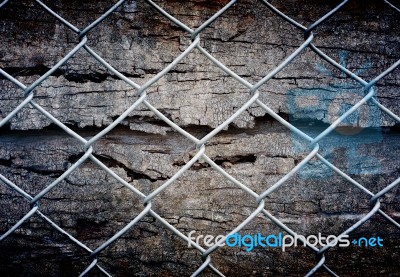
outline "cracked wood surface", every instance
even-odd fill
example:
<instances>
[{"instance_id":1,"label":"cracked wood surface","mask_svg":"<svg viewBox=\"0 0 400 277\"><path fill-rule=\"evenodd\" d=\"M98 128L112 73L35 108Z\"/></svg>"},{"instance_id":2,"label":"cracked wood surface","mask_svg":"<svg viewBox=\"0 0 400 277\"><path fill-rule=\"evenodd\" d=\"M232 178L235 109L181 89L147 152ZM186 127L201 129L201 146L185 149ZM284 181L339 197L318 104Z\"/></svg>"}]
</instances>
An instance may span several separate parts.
<instances>
[{"instance_id":1,"label":"cracked wood surface","mask_svg":"<svg viewBox=\"0 0 400 277\"><path fill-rule=\"evenodd\" d=\"M86 138L90 138L114 120L137 99L136 91L111 74L82 49L35 90L35 100L57 118ZM88 34L88 45L119 71L139 84L144 83L161 70L190 44L188 36L157 13L144 1L127 1L119 10ZM303 35L278 18L259 1L240 1L201 34L202 46L236 73L253 83L261 79L303 42ZM306 156L305 145L258 107L252 106L206 145L206 154L229 173L258 193L271 186ZM63 182L47 194L41 202L41 211L93 249L118 231L144 208L140 199L90 162L86 162ZM159 187L196 154L193 144L173 130L142 105L119 126L95 144L95 156L125 180L147 194ZM195 50L163 78L148 89L148 101L169 118L200 139L221 123L250 98L245 89ZM267 210L301 234L337 234L349 227L370 210L369 197L317 162L313 162L266 199ZM343 107L350 107L360 96L360 87L307 49L301 56L260 89L262 101L283 117L310 134L317 134L330 124ZM383 2L351 3L316 30L315 45L367 80L373 79L399 59L399 40L398 15ZM185 234L195 229L198 234L220 235L230 231L256 208L255 201L200 160L171 187L154 199L154 210ZM62 132L30 106L18 113L0 132L0 172L29 193L36 194L59 176L84 153L83 146ZM0 67L25 84L34 82L79 42L76 36L29 1L12 1L0 10ZM321 151L332 162L373 192L378 192L399 176L399 131L393 120L380 112L373 121L367 114L376 111L371 105L362 109L360 118L343 123L344 127L321 142ZM187 276L200 265L200 255L150 217L146 217L101 255L102 265L115 276ZM6 276L74 276L89 264L88 255L35 216L0 245L0 267ZM380 216L375 216L354 233L355 237L377 235L385 238L385 247L379 249L361 248L332 249L327 255L328 265L342 276L397 276L399 232ZM213 264L228 276L302 276L317 263L311 252L301 247L283 253L280 249L256 249L248 253L244 249L224 247L213 254ZM191 27L198 26L223 6L227 1L156 1L166 10ZM108 1L68 1L45 2L78 27L86 26L110 6ZM336 5L338 1L290 1L286 3L274 1L278 8L307 26ZM0 234L8 229L30 209L24 200L5 186L0 185ZM377 84L378 99L396 114L400 114L398 69ZM0 118L4 117L23 100L22 93L8 81L1 79ZM398 191L396 187L382 199L382 208L396 220L400 220ZM280 229L260 215L245 230L249 233L278 233Z\"/></svg>"}]
</instances>

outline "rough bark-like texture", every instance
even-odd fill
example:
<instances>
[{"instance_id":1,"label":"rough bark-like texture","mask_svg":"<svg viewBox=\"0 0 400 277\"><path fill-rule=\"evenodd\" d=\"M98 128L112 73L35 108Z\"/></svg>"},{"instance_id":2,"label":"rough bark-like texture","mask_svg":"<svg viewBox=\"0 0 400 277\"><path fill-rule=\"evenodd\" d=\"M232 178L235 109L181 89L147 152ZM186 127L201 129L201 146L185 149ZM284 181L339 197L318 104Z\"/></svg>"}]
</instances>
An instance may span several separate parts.
<instances>
[{"instance_id":1,"label":"rough bark-like texture","mask_svg":"<svg viewBox=\"0 0 400 277\"><path fill-rule=\"evenodd\" d=\"M91 162L86 162L40 200L40 210L67 231L94 250L134 218L144 208L141 199ZM310 150L305 142L269 116L258 105L253 105L227 128L206 144L206 154L230 174L260 194L281 178L305 157ZM190 36L159 14L145 0L127 2L88 34L88 45L119 71L139 84L143 84L170 63L190 44ZM90 138L111 123L138 98L137 91L109 72L82 48L78 53L35 90L35 101L57 118L85 138ZM201 45L215 57L251 83L256 83L277 66L304 41L303 34L275 15L259 1L239 1L201 34ZM94 144L94 155L126 181L147 195L175 174L196 152L195 146L142 105L135 109L118 127ZM273 110L310 135L315 136L365 95L360 86L310 50L306 50L274 78L260 88L261 100ZM226 74L195 49L191 54L148 90L148 101L174 122L200 139L224 121L251 97L245 87ZM267 210L300 234L340 234L370 211L369 195L354 186L316 160L312 161L265 200ZM397 61L400 48L398 14L385 2L359 1L349 3L338 13L315 30L315 45L364 79L371 80ZM256 201L200 160L170 187L153 200L153 209L185 235L193 229L199 234L222 235L233 229L257 208ZM0 130L0 173L34 196L58 177L84 154L84 146L58 128L31 106L27 106ZM374 194L394 181L399 175L399 131L395 121L368 102L320 144L320 153ZM11 1L0 10L0 67L26 85L31 84L48 70L79 42L77 36L32 2ZM100 264L115 276L188 276L202 264L200 254L148 215L100 255ZM1 276L76 276L91 262L86 253L35 215L13 234L0 243ZM352 233L350 237L377 236L384 238L384 248L354 247L332 249L325 254L329 267L341 276L398 276L399 230L378 214ZM213 253L213 264L227 276L303 276L318 262L311 250L301 247L286 250L256 248L250 252L238 247L225 247ZM192 28L197 27L220 9L228 1L156 1L167 11ZM113 5L107 1L64 1L45 1L55 11L81 29ZM272 2L282 11L307 26L335 6L339 1L306 1ZM4 233L29 210L29 203L4 185L0 183L0 234ZM400 114L398 69L377 83L377 99L396 114ZM0 79L0 119L5 117L24 99L23 92L6 79ZM383 210L399 222L399 189L395 187L381 199ZM260 214L242 233L277 233L282 230ZM93 277L102 274L93 269ZM207 269L204 276L213 275Z\"/></svg>"}]
</instances>

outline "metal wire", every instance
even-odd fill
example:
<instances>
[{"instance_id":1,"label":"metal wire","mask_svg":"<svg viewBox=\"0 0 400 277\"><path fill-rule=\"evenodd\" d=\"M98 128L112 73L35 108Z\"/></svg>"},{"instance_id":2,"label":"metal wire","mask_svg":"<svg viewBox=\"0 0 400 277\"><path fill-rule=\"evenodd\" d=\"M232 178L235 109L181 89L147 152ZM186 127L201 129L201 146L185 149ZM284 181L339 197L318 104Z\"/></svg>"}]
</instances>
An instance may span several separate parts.
<instances>
[{"instance_id":1,"label":"metal wire","mask_svg":"<svg viewBox=\"0 0 400 277\"><path fill-rule=\"evenodd\" d=\"M303 32L305 41L280 64L257 83L252 84L235 73L200 46L200 33L235 4L236 0L231 1L196 29L192 29L168 13L153 1L146 0L157 11L188 34L191 39L191 44L166 67L150 80L140 86L114 68L87 45L88 40L86 35L98 26L112 13L118 9L126 0L118 1L115 5L86 27L80 30L39 0L34 1L46 12L54 17L78 36L80 42L55 65L37 80L30 85L23 84L0 68L0 74L21 89L25 98L16 108L0 121L0 127L7 123L19 112L29 104L68 134L79 141L85 147L85 154L59 177L36 195L32 196L18 186L0 174L0 180L11 189L26 199L31 208L20 220L0 237L0 242L4 240L23 224L29 220L32 215L36 214L56 230L67 237L78 246L88 252L88 266L82 270L81 276L85 275L95 267L108 276L112 275L99 265L99 253L136 225L146 215L153 217L185 242L194 247L201 253L202 259L197 270L191 276L196 276L208 268L220 276L225 276L212 263L212 253L221 246L215 244L207 250L191 240L163 218L153 209L152 202L165 189L170 186L196 162L201 158L228 180L254 198L257 208L248 217L225 236L223 240L229 235L241 230L257 216L262 214L283 230L292 235L299 235L265 209L265 203L267 197L282 186L314 157L320 161L370 197L371 210L352 226L342 232L339 236L347 235L356 229L378 212L393 225L400 229L400 224L380 209L380 198L399 184L400 177L375 194L343 172L319 154L320 149L317 143L331 132L351 114L357 110L368 101L376 105L396 121L400 123L400 118L380 103L375 97L375 84L399 66L400 60L371 81L364 80L338 63L313 44L314 36L312 32L330 17L335 15L349 0L343 1L337 6L308 27L304 26L280 11L266 0L259 0L275 14ZM263 109L276 120L309 143L312 151L289 172L268 189L258 194L226 172L205 154L207 142L216 135L247 109L255 104ZM360 84L364 89L365 97L344 113L325 130L313 138L303 132L281 117L260 100L258 89L291 63L305 48L309 48L326 61L346 74ZM143 200L144 208L136 217L113 236L94 250L90 249L80 241L64 230L40 211L40 200L51 190L57 186L88 159L94 163ZM78 52L84 50L116 76L137 91L139 98L124 112L106 128L88 140L85 139L69 128L34 101L34 93L36 88L54 72ZM93 155L93 145L125 119L139 104L144 104L157 116L182 135L192 141L197 149L196 155L168 180L162 185L147 195L125 181ZM217 66L230 76L248 88L250 98L246 103L221 124L201 139L195 137L170 120L148 102L146 91L180 62L184 58L188 56L195 48ZM310 250L315 253L317 260L316 264L305 276L309 276L321 269L333 276L337 276L335 272L327 266L324 253L329 250L331 246L326 246L320 249L304 241ZM385 2L398 13L399 9L389 2ZM0 8L7 4L7 0L0 3Z\"/></svg>"}]
</instances>

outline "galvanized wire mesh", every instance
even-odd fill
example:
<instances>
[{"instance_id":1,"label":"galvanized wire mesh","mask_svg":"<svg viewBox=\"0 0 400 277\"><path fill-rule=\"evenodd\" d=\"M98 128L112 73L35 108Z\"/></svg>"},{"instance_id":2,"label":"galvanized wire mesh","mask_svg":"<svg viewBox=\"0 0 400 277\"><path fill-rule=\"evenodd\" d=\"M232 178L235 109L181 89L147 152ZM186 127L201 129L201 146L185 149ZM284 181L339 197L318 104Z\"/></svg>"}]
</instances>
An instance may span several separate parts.
<instances>
[{"instance_id":1,"label":"galvanized wire mesh","mask_svg":"<svg viewBox=\"0 0 400 277\"><path fill-rule=\"evenodd\" d=\"M220 246L216 244L207 249L192 241L158 214L152 207L152 200L168 187L173 186L175 181L200 159L204 160L215 170L221 174L228 180L253 197L258 206L249 216L226 235L221 242L229 235L238 232L253 220L257 215L262 214L282 229L293 236L300 235L291 229L265 209L265 198L283 185L313 158L317 159L341 176L348 182L355 186L370 196L371 210L352 226L341 233L339 237L349 234L377 213L381 215L399 229L400 225L380 208L380 198L399 184L400 177L375 194L370 191L361 184L349 176L323 157L320 153L318 142L331 132L351 114L368 102L372 103L399 123L400 118L380 103L375 96L375 84L399 66L400 59L386 70L370 81L364 80L334 60L313 44L314 35L313 30L317 28L330 17L335 15L349 0L344 1L308 27L304 26L283 13L267 1L261 0L272 12L300 30L304 33L304 42L279 65L254 85L238 75L218 60L200 45L202 31L236 3L236 0L231 1L196 29L192 29L169 14L152 0L146 0L158 12L185 31L191 39L191 44L165 68L144 84L139 85L119 72L87 45L88 39L86 35L92 31L127 0L121 0L84 29L80 30L40 1L35 1L45 11L53 16L77 35L80 42L55 65L37 80L29 85L25 85L0 68L0 74L20 88L25 98L17 107L0 121L0 127L9 122L16 114L29 105L37 110L68 134L80 142L85 148L85 154L59 177L36 195L30 195L8 179L0 174L0 178L4 184L26 199L31 208L13 227L0 236L0 241L4 240L32 216L36 214L56 230L67 237L74 243L88 252L89 262L87 268L82 271L81 277L96 267L107 276L111 276L98 262L99 253L121 237L125 233L136 225L144 216L148 215L153 217L176 235L182 239L184 243L196 248L201 254L202 260L198 261L199 267L191 276L198 276L204 269L209 268L218 275L225 276L212 264L212 254ZM311 150L308 155L289 172L272 186L258 194L229 174L205 154L206 143L228 125L252 105L257 105L263 109L271 116L287 128L308 142ZM335 67L344 72L363 87L365 95L361 100L344 113L327 128L315 137L311 137L297 128L281 117L260 100L259 88L292 62L305 48L309 48L320 57ZM95 249L91 249L64 230L48 217L40 211L40 200L51 190L64 180L86 160L90 160L143 200L144 208L136 217L113 236ZM72 57L82 49L86 51L110 71L137 91L139 98L115 120L108 126L90 139L85 139L65 125L35 101L35 90L38 86ZM196 147L198 153L167 181L152 192L146 195L124 180L94 156L93 146L96 142L122 122L139 104L144 104L148 109L182 135L192 141ZM250 99L226 120L201 139L195 137L170 120L152 105L147 99L147 90L194 50L198 50L212 62L230 76L248 88ZM320 248L315 247L304 241L312 252L316 255L319 262L307 273L307 277L319 270L323 270L333 276L337 276L335 272L325 264L325 253L332 247L328 246ZM398 8L386 0L385 2L398 12ZM7 0L0 3L0 8L7 4Z\"/></svg>"}]
</instances>

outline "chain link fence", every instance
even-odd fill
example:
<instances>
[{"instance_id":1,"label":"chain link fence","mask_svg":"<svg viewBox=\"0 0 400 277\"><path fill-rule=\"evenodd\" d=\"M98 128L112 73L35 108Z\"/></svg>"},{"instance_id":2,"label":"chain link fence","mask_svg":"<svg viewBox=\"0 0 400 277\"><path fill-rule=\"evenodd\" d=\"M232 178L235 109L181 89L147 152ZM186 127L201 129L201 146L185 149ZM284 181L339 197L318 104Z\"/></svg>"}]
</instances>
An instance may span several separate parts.
<instances>
[{"instance_id":1,"label":"chain link fence","mask_svg":"<svg viewBox=\"0 0 400 277\"><path fill-rule=\"evenodd\" d=\"M396 121L400 123L400 118L377 100L375 85L399 66L400 59L372 80L365 80L341 65L313 44L314 36L313 32L325 21L336 14L349 0L344 1L308 27L304 26L279 10L267 1L261 0L276 16L280 17L304 33L304 42L279 65L258 82L253 84L241 77L218 60L200 45L202 32L238 1L231 1L197 28L192 29L167 12L153 1L146 0L155 10L186 32L191 39L191 44L165 68L144 84L137 84L117 70L87 45L87 34L94 31L108 16L119 8L127 0L121 0L85 28L79 29L55 12L42 2L38 0L36 2L41 8L75 33L79 39L79 43L55 65L32 84L25 85L0 68L0 74L18 87L25 98L15 109L0 121L0 127L8 123L16 114L29 105L36 109L64 131L82 144L86 149L84 154L60 176L36 195L30 195L8 179L0 174L3 185L7 186L26 199L26 203L32 208L15 225L0 236L0 242L6 239L35 214L39 216L53 228L67 237L78 246L87 251L89 261L86 269L82 270L81 277L96 267L107 276L112 276L99 263L99 254L133 227L146 216L152 216L181 239L183 244L189 244L201 253L202 260L198 261L198 269L190 275L198 277L207 267L220 276L225 276L212 262L213 252L219 248L218 243L206 249L190 239L157 213L153 206L152 201L168 188L194 164L201 159L206 162L216 171L252 197L257 204L257 208L242 222L238 222L237 226L222 238L221 243L229 235L239 232L257 216L261 214L291 235L300 235L271 214L265 207L266 198L283 185L312 159L317 159L369 196L371 207L370 211L351 227L341 232L339 238L349 234L371 218L374 214L379 214L399 229L398 223L381 209L380 199L399 184L400 177L375 194L331 163L320 154L319 141L324 138L348 117L368 102L373 104ZM311 137L284 119L261 101L258 89L291 63L305 48L309 48L321 58L343 72L362 86L365 94L363 98L344 113L322 132L315 137ZM252 105L258 106L284 126L307 142L310 148L309 154L282 178L263 192L258 194L232 176L205 154L207 143ZM87 160L90 160L143 200L144 208L136 217L105 242L93 250L67 232L40 211L40 202L47 193L58 185ZM109 125L99 133L89 139L84 138L69 128L35 101L35 90L38 86L78 52L83 50L88 53L117 77L125 82L137 91L138 99ZM156 189L147 195L127 182L108 167L94 155L93 145L123 121L138 105L144 105L158 117L182 135L192 141L198 152L178 172ZM183 59L191 53L195 48L213 63L248 89L249 99L224 122L200 139L186 131L169 119L147 100L147 90L172 69ZM333 269L327 266L325 254L332 247L328 245L318 248L303 241L319 261L309 271L306 276L310 276L320 270L324 271L333 276L337 276ZM390 8L399 12L398 8L390 2L385 1ZM0 5L0 9L11 1L5 0Z\"/></svg>"}]
</instances>

